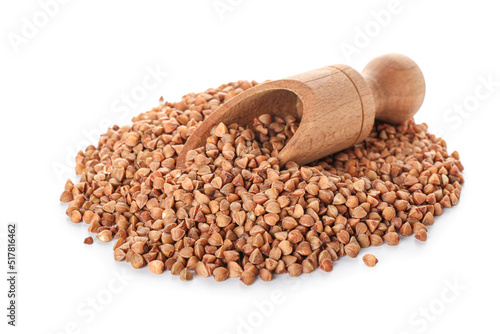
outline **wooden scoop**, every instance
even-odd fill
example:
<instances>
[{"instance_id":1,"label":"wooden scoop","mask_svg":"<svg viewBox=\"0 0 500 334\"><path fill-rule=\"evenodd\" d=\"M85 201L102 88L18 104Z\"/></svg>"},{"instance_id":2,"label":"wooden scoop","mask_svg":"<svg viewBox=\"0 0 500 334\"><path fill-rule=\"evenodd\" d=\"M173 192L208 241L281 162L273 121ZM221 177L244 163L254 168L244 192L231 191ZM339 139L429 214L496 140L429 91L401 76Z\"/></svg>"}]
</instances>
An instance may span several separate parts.
<instances>
[{"instance_id":1,"label":"wooden scoop","mask_svg":"<svg viewBox=\"0 0 500 334\"><path fill-rule=\"evenodd\" d=\"M244 126L252 124L254 119L262 114L267 113L282 117L290 115L300 118L300 124L296 132L278 155L281 165L291 160L302 165L327 156L361 142L368 136L374 124L375 119L394 124L399 124L411 118L419 109L423 101L425 93L425 84L422 72L413 60L401 54L386 54L372 60L362 71L362 75L347 65L334 65L321 68L279 80L262 83L243 92L223 104L206 119L202 123L188 139L177 161L177 168L184 167L187 151L203 146L212 128L222 122L227 125L235 123Z\"/></svg>"}]
</instances>

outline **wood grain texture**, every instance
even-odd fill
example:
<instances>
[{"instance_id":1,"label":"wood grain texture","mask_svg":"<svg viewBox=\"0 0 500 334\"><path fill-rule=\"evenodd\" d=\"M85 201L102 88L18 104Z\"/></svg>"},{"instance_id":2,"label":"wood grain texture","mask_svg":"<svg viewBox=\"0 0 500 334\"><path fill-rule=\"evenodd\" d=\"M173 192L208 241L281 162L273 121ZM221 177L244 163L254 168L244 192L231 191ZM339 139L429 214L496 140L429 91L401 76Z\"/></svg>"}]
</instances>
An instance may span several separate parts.
<instances>
[{"instance_id":1,"label":"wood grain texture","mask_svg":"<svg viewBox=\"0 0 500 334\"><path fill-rule=\"evenodd\" d=\"M425 94L425 84L422 73L416 64L406 56L395 54L389 54L374 59L365 68L362 75L347 65L333 65L299 74L280 80L266 82L249 89L226 102L208 117L187 140L177 162L177 167L182 168L185 163L186 154L191 150L203 146L212 128L221 122L227 125L235 123L243 126L251 125L254 119L260 115L266 113L282 117L292 115L300 119L300 124L296 132L279 154L279 158L282 165L289 161L305 164L319 159L349 147L362 141L367 137L373 126L375 118L392 123L397 124L411 118L421 105Z\"/></svg>"},{"instance_id":2,"label":"wood grain texture","mask_svg":"<svg viewBox=\"0 0 500 334\"><path fill-rule=\"evenodd\" d=\"M301 165L318 159L351 146L355 144L362 130L363 118L363 108L362 101L353 82L345 73L333 66L329 66L301 74L288 78L294 82L293 90L302 102L303 108L303 116L297 131L280 153L278 157L283 164L291 160ZM287 84L283 82L279 84Z\"/></svg>"}]
</instances>

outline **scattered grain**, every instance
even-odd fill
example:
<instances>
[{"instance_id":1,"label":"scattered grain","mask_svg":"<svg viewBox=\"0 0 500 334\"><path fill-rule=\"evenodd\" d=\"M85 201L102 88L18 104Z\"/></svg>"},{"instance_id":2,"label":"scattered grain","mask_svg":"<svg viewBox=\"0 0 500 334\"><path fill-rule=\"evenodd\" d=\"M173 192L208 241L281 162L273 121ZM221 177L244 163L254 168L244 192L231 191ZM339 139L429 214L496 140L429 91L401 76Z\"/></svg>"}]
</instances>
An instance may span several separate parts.
<instances>
[{"instance_id":1,"label":"scattered grain","mask_svg":"<svg viewBox=\"0 0 500 334\"><path fill-rule=\"evenodd\" d=\"M366 266L370 267L374 267L378 262L378 260L374 255L370 254L367 254L362 257L363 261L366 265Z\"/></svg>"}]
</instances>

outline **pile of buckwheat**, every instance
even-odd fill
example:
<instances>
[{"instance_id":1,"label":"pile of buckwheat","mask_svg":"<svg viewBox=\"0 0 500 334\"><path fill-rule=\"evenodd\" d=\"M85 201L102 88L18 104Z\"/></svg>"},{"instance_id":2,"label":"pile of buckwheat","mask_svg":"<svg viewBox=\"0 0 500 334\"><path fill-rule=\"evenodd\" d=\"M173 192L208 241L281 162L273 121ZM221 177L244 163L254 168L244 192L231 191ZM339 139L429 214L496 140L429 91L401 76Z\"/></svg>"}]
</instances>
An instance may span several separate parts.
<instances>
[{"instance_id":1,"label":"pile of buckwheat","mask_svg":"<svg viewBox=\"0 0 500 334\"><path fill-rule=\"evenodd\" d=\"M154 273L159 274L166 270L186 281L192 279L193 272L202 277L213 275L217 282L236 276L245 284L252 284L257 276L266 281L272 280L274 274L287 273L291 276L309 273L318 268L328 272L332 270L334 262L343 256L356 257L362 248L387 244L393 246L398 244L401 236L412 236L421 241L427 240L427 228L444 210L458 204L463 180L458 152L447 154L445 141L426 132L427 126L409 121L399 126L377 123L370 135L363 143L307 166L300 166L290 161L280 169L277 155L298 128L300 121L291 117L284 119L265 114L256 119L251 127L220 124L214 128L205 146L189 153L185 170L175 169L176 159L186 140L196 127L220 105L232 97L258 83L239 81L197 94L187 94L179 103L165 103L134 118L132 125L115 126L101 136L97 147L90 146L76 157L76 173L81 175L80 182L75 184L68 179L60 200L69 203L67 213L72 222L89 224L88 230L104 243L115 239L114 255L115 261L127 261L136 269L146 266ZM368 266L375 266L377 259L368 253L363 259ZM94 238L89 237L83 242L91 244Z\"/></svg>"}]
</instances>

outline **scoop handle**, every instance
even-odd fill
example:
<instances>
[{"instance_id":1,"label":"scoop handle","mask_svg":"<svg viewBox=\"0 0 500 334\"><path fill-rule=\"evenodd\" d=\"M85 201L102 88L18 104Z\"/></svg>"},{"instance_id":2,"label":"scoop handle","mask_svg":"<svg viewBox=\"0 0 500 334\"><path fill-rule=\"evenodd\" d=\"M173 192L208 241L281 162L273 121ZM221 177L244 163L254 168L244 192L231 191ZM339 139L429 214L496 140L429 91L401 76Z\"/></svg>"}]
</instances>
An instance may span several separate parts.
<instances>
[{"instance_id":1,"label":"scoop handle","mask_svg":"<svg viewBox=\"0 0 500 334\"><path fill-rule=\"evenodd\" d=\"M408 57L401 54L394 53L390 53L375 58L369 62L363 70L362 74L371 89L375 105L375 119L394 124L399 124L411 118L419 109L423 102L425 94L425 81L422 72L416 63Z\"/></svg>"}]
</instances>

